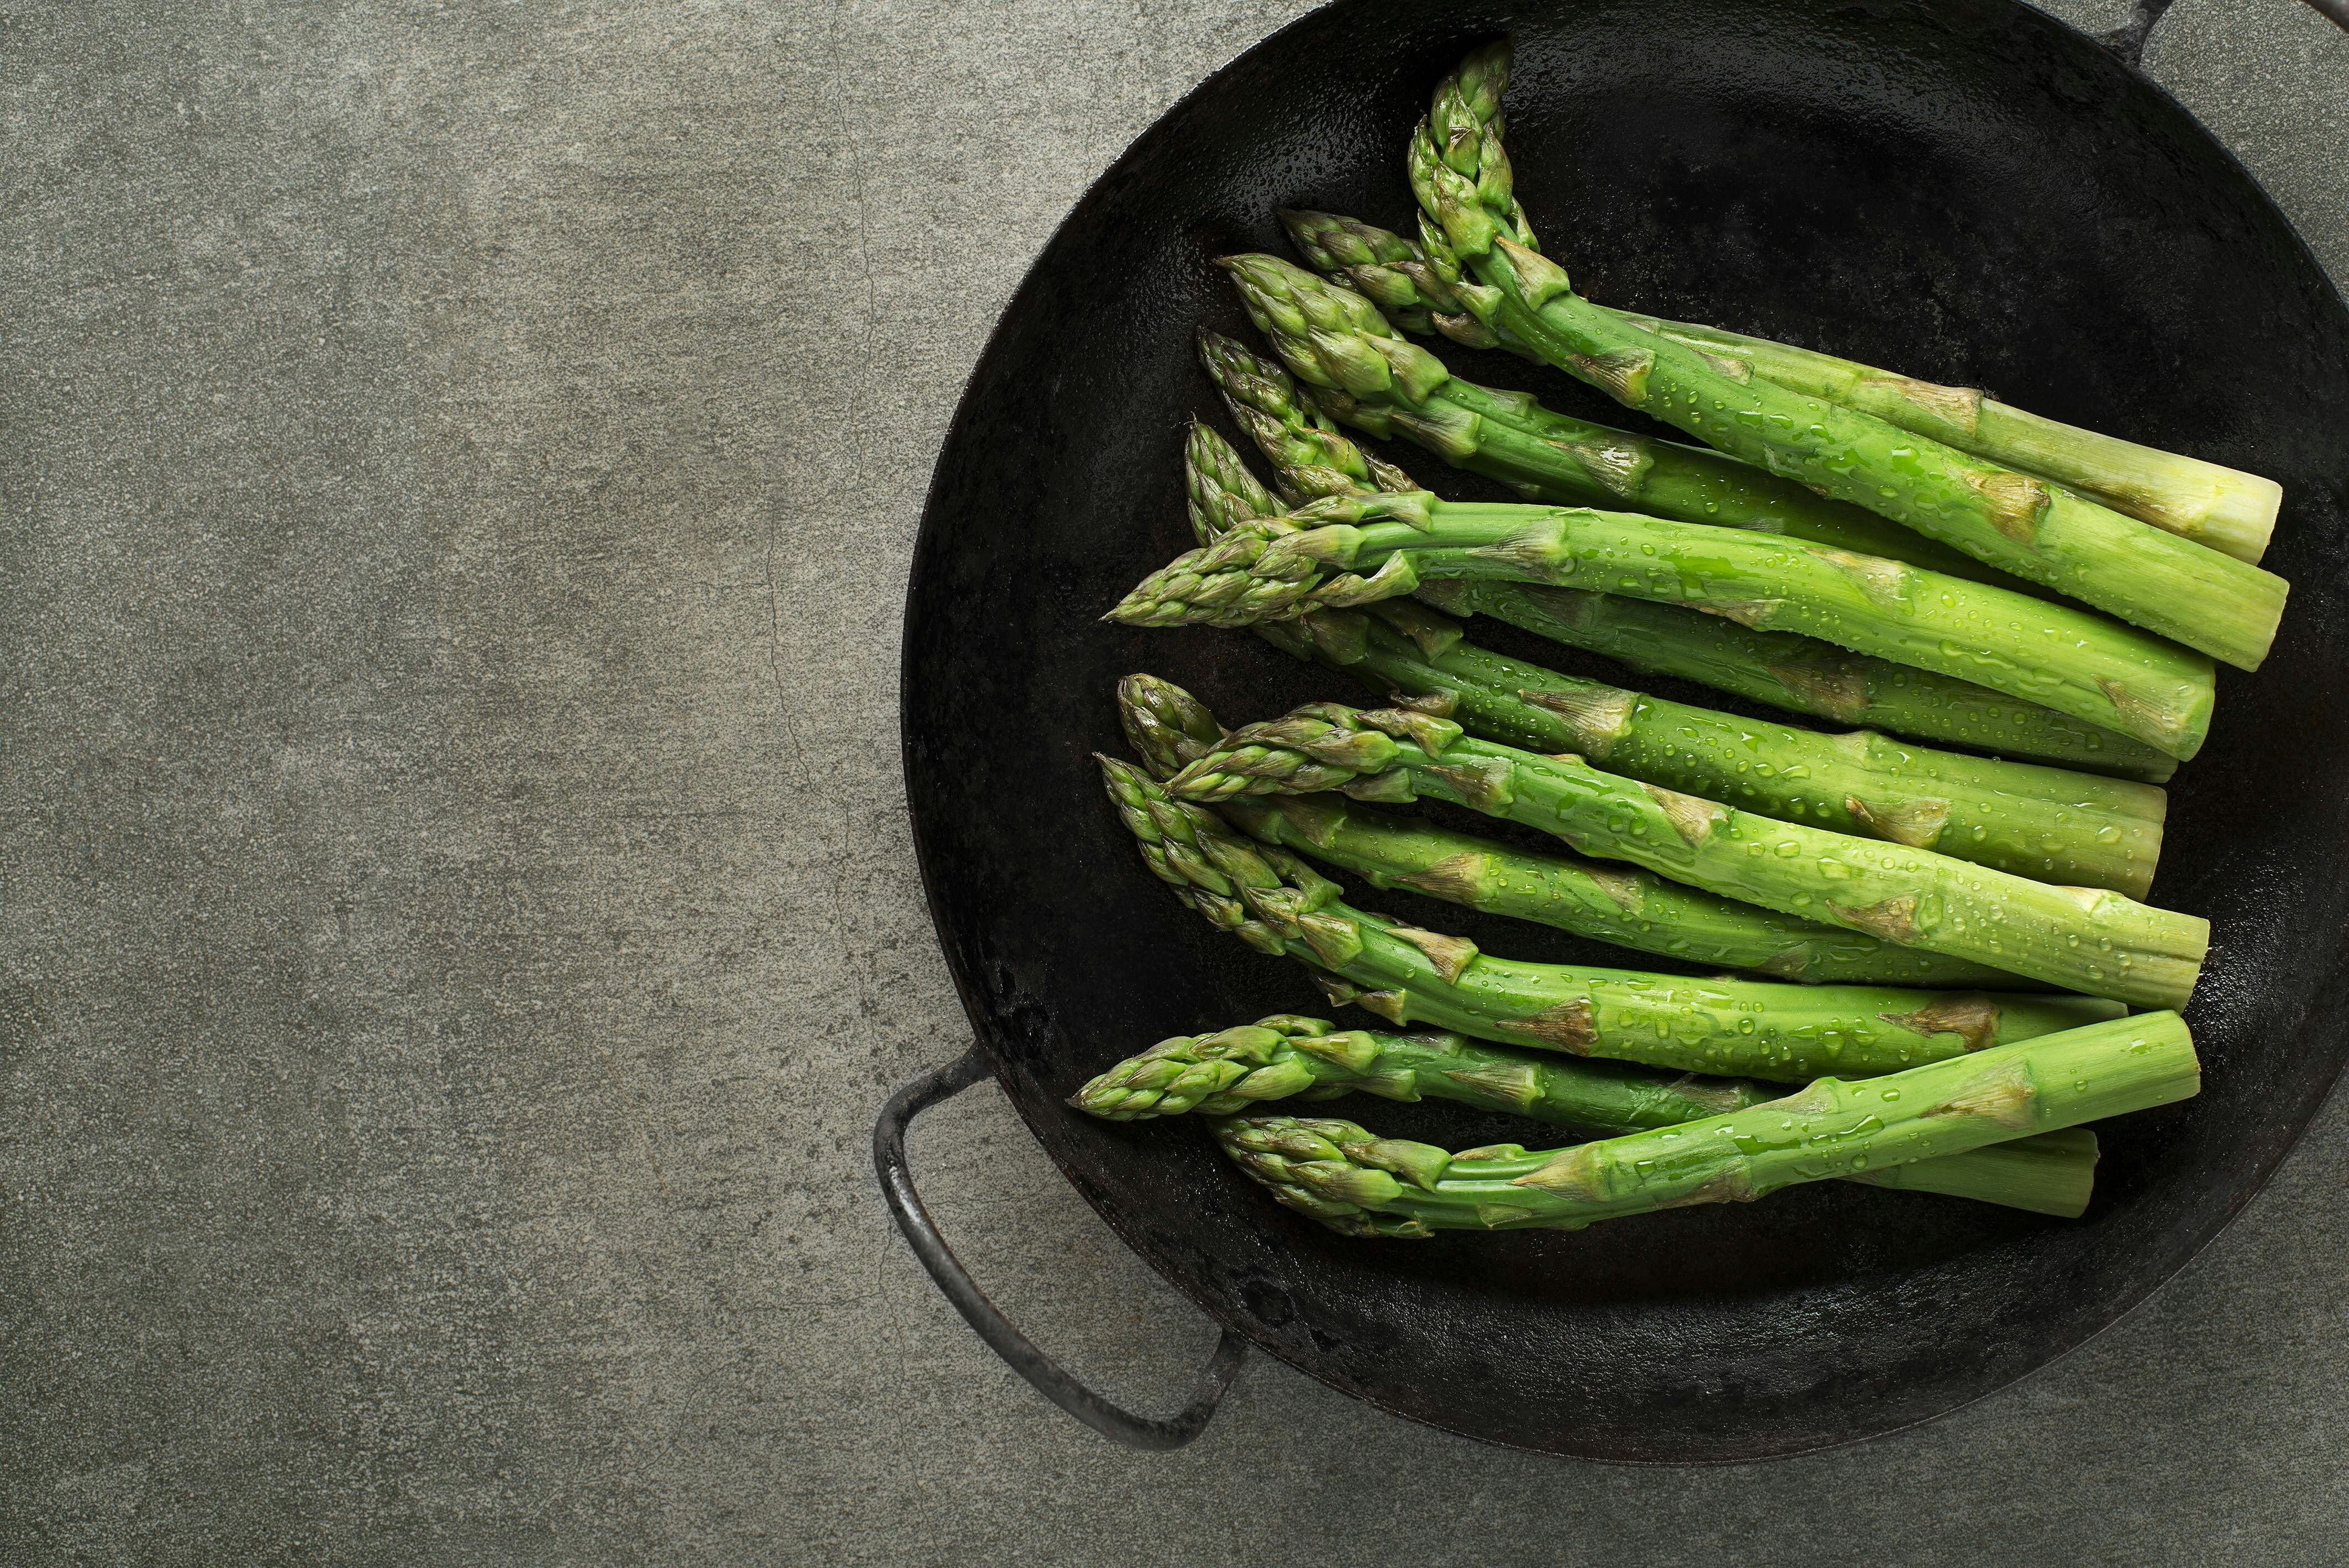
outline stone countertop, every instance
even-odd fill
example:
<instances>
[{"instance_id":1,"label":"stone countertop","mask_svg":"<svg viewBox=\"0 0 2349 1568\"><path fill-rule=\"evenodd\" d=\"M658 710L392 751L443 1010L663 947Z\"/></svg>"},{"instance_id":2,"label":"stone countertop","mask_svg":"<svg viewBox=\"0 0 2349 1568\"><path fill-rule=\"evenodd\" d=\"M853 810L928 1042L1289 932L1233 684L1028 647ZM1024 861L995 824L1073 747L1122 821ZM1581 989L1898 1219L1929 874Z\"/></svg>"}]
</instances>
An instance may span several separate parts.
<instances>
[{"instance_id":1,"label":"stone countertop","mask_svg":"<svg viewBox=\"0 0 2349 1568\"><path fill-rule=\"evenodd\" d=\"M2349 1109L2337 1100L2239 1224L2143 1310L2056 1366L1920 1431L1775 1466L1673 1472L1576 1466L1491 1449L1397 1421L1256 1355L1205 1439L1170 1457L1117 1452L1032 1395L963 1326L890 1231L865 1146L883 1094L966 1040L915 882L896 753L896 637L904 574L932 458L983 337L1032 255L1092 178L1190 85L1306 7L1283 0L1178 8L1112 0L565 4L140 4L11 7L0 20L0 270L10 308L0 334L0 1559L11 1563L1598 1563L2293 1564L2340 1561L2349 1398ZM1167 1408L1214 1335L1091 1216L990 1088L926 1117L913 1153L943 1225L991 1291L1043 1344L1117 1397ZM2187 0L2156 35L2147 67L2241 156L2339 278L2349 262L2349 40L2288 0ZM2098 29L2122 16L2105 0L2059 10Z\"/></svg>"}]
</instances>

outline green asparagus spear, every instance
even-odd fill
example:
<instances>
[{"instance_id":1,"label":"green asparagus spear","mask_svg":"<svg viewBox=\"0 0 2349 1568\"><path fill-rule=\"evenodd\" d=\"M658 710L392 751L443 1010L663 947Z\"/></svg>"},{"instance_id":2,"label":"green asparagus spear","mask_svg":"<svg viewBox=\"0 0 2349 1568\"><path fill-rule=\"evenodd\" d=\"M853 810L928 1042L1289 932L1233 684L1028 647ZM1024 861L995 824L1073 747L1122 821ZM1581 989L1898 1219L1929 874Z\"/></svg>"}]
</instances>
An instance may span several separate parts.
<instances>
[{"instance_id":1,"label":"green asparagus spear","mask_svg":"<svg viewBox=\"0 0 2349 1568\"><path fill-rule=\"evenodd\" d=\"M1442 1032L1410 1035L1339 1029L1328 1021L1296 1015L1278 1015L1216 1033L1170 1038L1099 1075L1070 1099L1071 1106L1105 1119L1126 1121L1185 1114L1230 1115L1264 1102L1299 1096L1317 1101L1355 1090L1408 1103L1433 1096L1563 1126L1613 1131L1676 1126L1766 1102L1784 1094L1783 1087L1744 1079L1669 1076L1564 1055L1511 1051Z\"/></svg>"},{"instance_id":2,"label":"green asparagus spear","mask_svg":"<svg viewBox=\"0 0 2349 1568\"><path fill-rule=\"evenodd\" d=\"M2045 885L1920 849L1754 815L1707 800L1603 772L1575 756L1547 757L1467 737L1453 722L1402 709L1365 712L1333 704L1311 704L1280 720L1237 729L1220 746L1189 763L1166 784L1174 797L1209 804L1246 795L1342 791L1361 799L1446 801L1557 836L1584 855L1624 860L1716 894L1979 962L2062 987L2142 1006L2182 1006L2190 995L2208 946L2208 921L2137 903L2116 892Z\"/></svg>"},{"instance_id":3,"label":"green asparagus spear","mask_svg":"<svg viewBox=\"0 0 2349 1568\"><path fill-rule=\"evenodd\" d=\"M1446 502L1423 492L1328 496L1281 517L1241 524L1143 580L1108 617L1135 625L1241 625L1395 598L1434 578L1453 577L1580 587L1701 608L1754 629L1798 632L1862 653L1969 681L2131 735L2180 760L2191 757L2206 734L2214 694L2209 659L2100 616L1888 561L1740 531L1588 509Z\"/></svg>"},{"instance_id":4,"label":"green asparagus spear","mask_svg":"<svg viewBox=\"0 0 2349 1568\"><path fill-rule=\"evenodd\" d=\"M1848 653L1794 634L1756 631L1687 608L1586 592L1453 579L1422 585L1417 597L1464 614L1480 613L1559 642L1611 656L1639 670L1692 680L1781 709L1920 739L1963 744L2019 758L2160 782L2174 774L2177 762L2140 742L1967 682ZM1364 490L1417 490L1407 475L1376 460L1334 431L1309 424L1292 440L1288 425L1243 420L1278 473L1289 504ZM1242 461L1210 429L1194 424L1185 457L1194 530L1204 545L1237 524L1268 514L1272 502ZM1263 396L1294 389L1281 368L1252 357L1249 369Z\"/></svg>"},{"instance_id":5,"label":"green asparagus spear","mask_svg":"<svg viewBox=\"0 0 2349 1568\"><path fill-rule=\"evenodd\" d=\"M2282 500L2282 487L2271 479L2100 434L2019 410L1978 390L1922 382L1845 359L1719 328L1619 312L1625 322L1720 359L1746 365L1751 373L1803 394L1825 399L2008 468L2071 487L2084 499L2251 565L2259 564L2268 547Z\"/></svg>"},{"instance_id":6,"label":"green asparagus spear","mask_svg":"<svg viewBox=\"0 0 2349 1568\"><path fill-rule=\"evenodd\" d=\"M1478 283L1463 296L1487 324L1496 320L1550 363L1733 455L1871 510L1985 561L2243 669L2257 669L2272 641L2287 592L2283 580L2218 551L2114 512L2059 485L1990 463L1866 413L1795 391L1599 310L1572 293L1566 273L1535 249L1502 148L1499 101L1508 66L1506 44L1476 50L1440 87L1410 149L1410 176L1423 208L1440 226L1455 261L1472 269Z\"/></svg>"},{"instance_id":7,"label":"green asparagus spear","mask_svg":"<svg viewBox=\"0 0 2349 1568\"><path fill-rule=\"evenodd\" d=\"M1595 1220L1705 1202L1749 1200L1800 1182L1899 1168L2188 1098L2199 1090L2199 1066L2189 1029L2175 1013L2161 1012L2103 1023L1852 1084L1826 1077L1785 1098L1699 1122L1538 1153L1508 1144L1453 1154L1425 1143L1380 1138L1353 1122L1279 1116L1234 1117L1213 1124L1225 1150L1280 1201L1350 1235L1417 1237L1440 1230L1578 1229Z\"/></svg>"},{"instance_id":8,"label":"green asparagus spear","mask_svg":"<svg viewBox=\"0 0 2349 1568\"><path fill-rule=\"evenodd\" d=\"M1745 364L1753 373L1793 389L1842 404L1996 463L2068 484L2118 511L2255 565L2264 554L2281 503L2282 488L2270 479L2070 426L2018 410L1978 390L1934 384L1764 338L1618 310L1609 311L1629 324L1714 357ZM1538 358L1479 322L1412 240L1357 220L1322 213L1283 211L1281 221L1313 268L1369 296L1388 317L1415 335L1439 334L1475 348L1506 347Z\"/></svg>"},{"instance_id":9,"label":"green asparagus spear","mask_svg":"<svg viewBox=\"0 0 2349 1568\"><path fill-rule=\"evenodd\" d=\"M1451 1033L1401 1035L1364 1030L1340 1031L1326 1020L1278 1014L1220 1033L1167 1039L1091 1080L1070 1102L1092 1115L1122 1122L1182 1114L1230 1115L1291 1096L1317 1101L1354 1090L1405 1102L1438 1098L1547 1123L1616 1132L1673 1126L1764 1103L1781 1091L1740 1080L1658 1080L1603 1065L1502 1049ZM1914 1164L1857 1173L1848 1179L1975 1199L2068 1218L2083 1213L2092 1191L2098 1147L2093 1131L2074 1127Z\"/></svg>"},{"instance_id":10,"label":"green asparagus spear","mask_svg":"<svg viewBox=\"0 0 2349 1568\"><path fill-rule=\"evenodd\" d=\"M1216 807L1217 813L1257 841L1322 862L1383 889L1399 888L1489 913L1539 923L1626 948L1692 963L1749 971L1802 983L1875 983L1957 989L2029 989L2032 983L2000 971L1706 894L1632 867L1521 850L1330 794L1235 799ZM1155 677L1136 674L1119 684L1121 715L1128 740L1154 776L1163 780L1222 742L1223 732L1202 704L1180 688Z\"/></svg>"},{"instance_id":11,"label":"green asparagus spear","mask_svg":"<svg viewBox=\"0 0 2349 1568\"><path fill-rule=\"evenodd\" d=\"M2066 1028L2119 1010L2089 997L2002 995L1852 986L1808 987L1722 979L1705 980L1495 959L1464 939L1413 928L1346 905L1334 885L1293 856L1243 839L1212 813L1175 800L1141 768L1102 756L1105 786L1154 873L1179 889L1195 909L1264 950L1285 952L1322 971L1331 994L1400 1023L1417 1022L1509 1043L1682 1071L1803 1082L1832 1069L1873 1074Z\"/></svg>"},{"instance_id":12,"label":"green asparagus spear","mask_svg":"<svg viewBox=\"0 0 2349 1568\"><path fill-rule=\"evenodd\" d=\"M1222 258L1253 320L1324 411L1379 439L1406 438L1458 467L1500 481L1535 502L1631 510L1685 522L1748 529L1910 564L2036 596L2042 590L1857 506L1827 499L1713 451L1662 441L1557 415L1525 394L1492 390L1455 378L1434 356L1402 338L1369 301L1275 257L1253 254ZM1260 372L1264 362L1229 340L1202 333L1201 353L1244 427L1264 445L1255 423L1271 418L1309 443L1278 386Z\"/></svg>"},{"instance_id":13,"label":"green asparagus spear","mask_svg":"<svg viewBox=\"0 0 2349 1568\"><path fill-rule=\"evenodd\" d=\"M2178 760L2140 741L1963 681L1837 649L1804 636L1749 629L1720 618L1607 593L1448 578L1423 585L1418 597L1460 616L1481 614L1555 641L1613 658L1637 672L1677 676L1783 709L1862 728L1977 748L2012 757L2098 770L2159 784L2174 775Z\"/></svg>"},{"instance_id":14,"label":"green asparagus spear","mask_svg":"<svg viewBox=\"0 0 2349 1568\"><path fill-rule=\"evenodd\" d=\"M2108 888L2140 898L2151 884L2167 798L2157 787L1904 746L1866 731L1837 737L1745 720L1561 674L1469 644L1459 624L1408 600L1390 600L1358 613L1334 610L1254 628L1291 655L1345 670L1421 710L1460 721L1472 733L1539 752L1574 751L1616 773L1775 816L1920 846L2044 881ZM1195 431L1186 451L1186 486L1233 525L1263 497L1239 458L1210 432Z\"/></svg>"}]
</instances>

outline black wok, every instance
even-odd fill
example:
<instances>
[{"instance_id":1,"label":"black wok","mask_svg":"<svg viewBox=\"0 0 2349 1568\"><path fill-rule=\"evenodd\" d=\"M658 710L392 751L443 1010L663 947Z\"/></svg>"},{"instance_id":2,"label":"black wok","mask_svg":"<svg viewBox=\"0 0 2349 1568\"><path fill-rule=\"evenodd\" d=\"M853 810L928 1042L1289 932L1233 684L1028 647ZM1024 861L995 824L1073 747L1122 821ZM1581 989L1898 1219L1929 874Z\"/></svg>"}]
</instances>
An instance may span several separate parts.
<instances>
[{"instance_id":1,"label":"black wok","mask_svg":"<svg viewBox=\"0 0 2349 1568\"><path fill-rule=\"evenodd\" d=\"M1380 1407L1485 1439L1562 1454L1643 1462L1724 1461L1795 1453L1921 1421L2018 1378L2114 1322L2189 1260L2256 1192L2310 1117L2342 1066L2349 826L2344 435L2349 430L2349 314L2302 243L2231 157L2116 52L2008 0L1636 0L1475 10L1422 0L1353 0L1304 18L1209 80L1135 143L1071 214L1009 306L970 383L938 463L912 573L904 642L904 754L917 846L938 933L979 1041L972 1057L900 1093L877 1132L885 1184L922 1254L977 1325L1055 1399L1125 1441L1169 1447L1196 1431L1247 1341ZM2294 583L2282 639L2256 677L2227 671L2208 750L2178 776L2157 900L2214 920L2213 960L2190 1015L2207 1067L2199 1099L2111 1127L2089 1216L2071 1223L1932 1197L1819 1184L1751 1205L1683 1210L1581 1231L1377 1244L1340 1239L1273 1206L1183 1123L1104 1126L1061 1103L1090 1074L1161 1036L1323 1005L1301 971L1211 932L1149 880L1100 791L1089 752L1117 747L1112 684L1133 670L1176 678L1236 722L1349 689L1235 633L1129 631L1096 619L1135 579L1189 544L1178 491L1182 421L1216 407L1190 347L1198 325L1249 335L1210 256L1281 246L1273 209L1308 203L1402 225L1412 212L1400 151L1435 78L1473 42L1515 33L1510 144L1535 229L1591 297L1804 342L1940 380L1985 386L2032 410L2273 475L2288 496L2270 564ZM1123 1238L1227 1329L1191 1410L1171 1422L1135 1421L1071 1384L988 1308L922 1217L901 1157L905 1119L990 1068L1059 1167ZM1376 904L1513 956L1602 959L1566 937L1389 895ZM1368 1103L1355 1113L1383 1130L1460 1144L1527 1133L1451 1108ZM1465 372L1609 418L1583 389L1506 358ZM1454 493L1476 493L1421 452L1393 454Z\"/></svg>"}]
</instances>

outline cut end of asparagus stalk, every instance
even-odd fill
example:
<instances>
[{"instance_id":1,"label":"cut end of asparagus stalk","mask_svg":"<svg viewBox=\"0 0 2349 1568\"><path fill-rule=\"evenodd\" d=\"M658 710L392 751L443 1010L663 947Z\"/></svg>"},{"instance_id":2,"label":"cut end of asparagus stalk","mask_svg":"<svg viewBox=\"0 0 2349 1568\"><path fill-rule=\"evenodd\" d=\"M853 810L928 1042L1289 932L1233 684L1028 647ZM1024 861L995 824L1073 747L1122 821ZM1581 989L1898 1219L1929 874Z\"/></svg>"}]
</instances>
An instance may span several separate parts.
<instances>
[{"instance_id":1,"label":"cut end of asparagus stalk","mask_svg":"<svg viewBox=\"0 0 2349 1568\"><path fill-rule=\"evenodd\" d=\"M1972 440L1952 442L1967 450L2073 486L2090 498L2123 513L2254 566L2264 557L2282 504L2282 487L2271 479L2063 423L1986 399Z\"/></svg>"}]
</instances>

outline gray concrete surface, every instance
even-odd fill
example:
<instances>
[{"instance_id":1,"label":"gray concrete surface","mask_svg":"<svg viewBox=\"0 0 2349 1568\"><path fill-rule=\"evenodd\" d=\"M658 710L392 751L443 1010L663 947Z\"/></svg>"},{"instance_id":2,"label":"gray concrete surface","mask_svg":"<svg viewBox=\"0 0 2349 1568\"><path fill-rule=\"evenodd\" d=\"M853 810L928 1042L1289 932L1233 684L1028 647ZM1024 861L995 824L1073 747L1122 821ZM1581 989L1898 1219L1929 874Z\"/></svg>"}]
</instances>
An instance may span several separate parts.
<instances>
[{"instance_id":1,"label":"gray concrete surface","mask_svg":"<svg viewBox=\"0 0 2349 1568\"><path fill-rule=\"evenodd\" d=\"M1179 7L1092 0L397 5L122 2L0 12L0 1563L2317 1563L2343 1558L2347 1111L2337 1103L2243 1221L2146 1310L2054 1369L1921 1432L1782 1466L1685 1473L1576 1468L1485 1449L1385 1417L1257 1359L1205 1441L1170 1458L1118 1454L1044 1406L967 1334L887 1229L866 1167L865 1129L885 1089L961 1048L961 1026L914 887L895 748L895 637L918 501L956 392L1022 268L1083 185L1187 86L1304 7L1286 0ZM990 1285L1046 1344L1119 1395L1164 1407L1211 1337L1082 1208L989 1088L930 1118L915 1147L943 1220ZM2185 0L2151 52L2153 70L2243 155L2336 273L2349 276L2349 42L2285 0ZM1410 1475L1464 1467L1439 1506Z\"/></svg>"}]
</instances>

